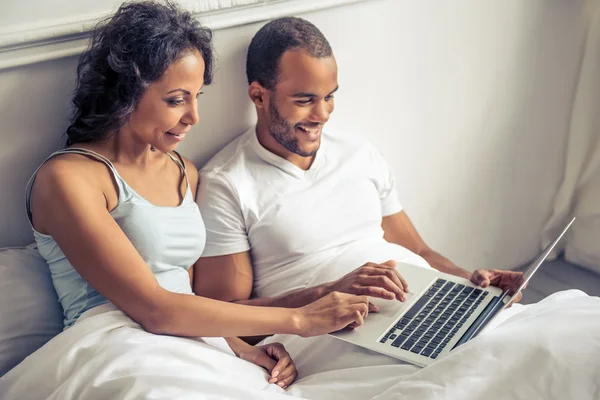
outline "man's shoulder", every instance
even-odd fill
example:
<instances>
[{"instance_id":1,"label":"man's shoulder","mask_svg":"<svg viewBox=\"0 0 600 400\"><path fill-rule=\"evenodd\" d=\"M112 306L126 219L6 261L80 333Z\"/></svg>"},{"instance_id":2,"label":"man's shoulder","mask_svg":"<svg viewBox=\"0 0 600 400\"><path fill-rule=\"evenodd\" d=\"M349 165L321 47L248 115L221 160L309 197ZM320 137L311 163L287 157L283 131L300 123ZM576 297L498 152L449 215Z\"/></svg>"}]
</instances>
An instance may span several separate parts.
<instances>
[{"instance_id":1,"label":"man's shoulder","mask_svg":"<svg viewBox=\"0 0 600 400\"><path fill-rule=\"evenodd\" d=\"M262 162L254 150L251 139L252 129L248 129L229 143L215 155L199 170L200 178L200 182L208 185L224 187L237 192L242 191L249 186L252 187L252 181L256 175L255 171L262 166Z\"/></svg>"},{"instance_id":2,"label":"man's shoulder","mask_svg":"<svg viewBox=\"0 0 600 400\"><path fill-rule=\"evenodd\" d=\"M245 165L248 160L250 147L248 141L249 143L248 130L231 141L223 148L216 153L204 166L199 169L200 174L204 175L211 174L217 174L226 173L241 168L245 168Z\"/></svg>"}]
</instances>

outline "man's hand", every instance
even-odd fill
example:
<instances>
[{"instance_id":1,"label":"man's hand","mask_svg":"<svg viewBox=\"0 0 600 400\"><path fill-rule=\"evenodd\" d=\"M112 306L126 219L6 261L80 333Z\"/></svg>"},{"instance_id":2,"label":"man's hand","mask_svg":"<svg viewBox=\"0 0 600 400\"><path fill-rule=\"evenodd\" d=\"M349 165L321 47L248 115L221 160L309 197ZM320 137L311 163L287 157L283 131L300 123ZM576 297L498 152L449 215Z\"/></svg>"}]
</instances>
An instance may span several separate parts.
<instances>
[{"instance_id":1,"label":"man's hand","mask_svg":"<svg viewBox=\"0 0 600 400\"><path fill-rule=\"evenodd\" d=\"M327 284L328 291L335 291L352 294L376 297L390 300L395 299L401 301L405 301L408 290L408 285L404 278L397 271L395 261L391 260L381 264L368 263L360 267L336 281ZM371 311L377 311L377 307L371 304L369 307Z\"/></svg>"},{"instance_id":2,"label":"man's hand","mask_svg":"<svg viewBox=\"0 0 600 400\"><path fill-rule=\"evenodd\" d=\"M516 271L499 270L495 269L490 270L478 269L472 274L471 279L472 282L484 288L490 285L498 287L503 290L507 290L511 296L521 283L523 273ZM522 293L520 293L511 300L510 305L514 304L522 299Z\"/></svg>"},{"instance_id":3,"label":"man's hand","mask_svg":"<svg viewBox=\"0 0 600 400\"><path fill-rule=\"evenodd\" d=\"M234 351L238 357L266 369L270 374L269 383L276 384L283 388L287 388L295 379L297 375L296 367L289 354L285 349L283 345L279 343L272 343L262 346L238 345Z\"/></svg>"}]
</instances>

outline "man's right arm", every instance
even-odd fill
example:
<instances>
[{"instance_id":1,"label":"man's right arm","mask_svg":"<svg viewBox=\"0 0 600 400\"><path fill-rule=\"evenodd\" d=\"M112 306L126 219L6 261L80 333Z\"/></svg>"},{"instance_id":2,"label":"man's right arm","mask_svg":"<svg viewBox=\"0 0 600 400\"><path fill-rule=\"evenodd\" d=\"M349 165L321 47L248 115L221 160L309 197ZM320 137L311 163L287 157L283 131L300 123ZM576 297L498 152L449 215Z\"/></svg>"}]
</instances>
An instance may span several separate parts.
<instances>
[{"instance_id":1,"label":"man's right arm","mask_svg":"<svg viewBox=\"0 0 600 400\"><path fill-rule=\"evenodd\" d=\"M240 304L267 307L296 308L309 304L333 292L340 292L359 295L365 295L387 299L395 299L404 301L408 285L395 268L395 262L391 261L380 264L368 263L335 281L307 288L298 289L279 296L255 298L251 298L253 286L253 269L249 250L248 251L228 255L207 257L201 257L194 266L194 291L197 295ZM372 305L371 311L378 311Z\"/></svg>"},{"instance_id":2,"label":"man's right arm","mask_svg":"<svg viewBox=\"0 0 600 400\"><path fill-rule=\"evenodd\" d=\"M300 289L280 296L256 298L251 299L253 284L253 272L250 253L248 251L234 254L200 258L194 266L194 291L196 295L203 296L219 300L248 305L271 307L296 308L312 303L331 292L331 288L326 284L304 289Z\"/></svg>"}]
</instances>

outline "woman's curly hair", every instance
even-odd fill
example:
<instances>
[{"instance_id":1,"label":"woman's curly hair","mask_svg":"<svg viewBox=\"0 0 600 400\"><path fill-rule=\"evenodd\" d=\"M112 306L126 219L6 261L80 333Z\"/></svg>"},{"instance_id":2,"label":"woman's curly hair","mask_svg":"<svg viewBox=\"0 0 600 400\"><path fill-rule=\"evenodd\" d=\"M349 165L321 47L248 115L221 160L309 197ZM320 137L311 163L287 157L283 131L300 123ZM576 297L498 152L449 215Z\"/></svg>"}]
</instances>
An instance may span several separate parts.
<instances>
[{"instance_id":1,"label":"woman's curly hair","mask_svg":"<svg viewBox=\"0 0 600 400\"><path fill-rule=\"evenodd\" d=\"M114 15L99 23L93 30L88 48L80 57L77 72L77 81L72 101L73 111L70 125L67 130L67 147L77 143L96 141L118 131L126 122L138 103L147 86L160 78L170 65L189 51L195 49L199 51L205 63L204 84L210 84L212 80L213 64L212 33L210 29L204 27L189 13L167 0L160 3L152 1L139 1L123 3Z\"/></svg>"}]
</instances>

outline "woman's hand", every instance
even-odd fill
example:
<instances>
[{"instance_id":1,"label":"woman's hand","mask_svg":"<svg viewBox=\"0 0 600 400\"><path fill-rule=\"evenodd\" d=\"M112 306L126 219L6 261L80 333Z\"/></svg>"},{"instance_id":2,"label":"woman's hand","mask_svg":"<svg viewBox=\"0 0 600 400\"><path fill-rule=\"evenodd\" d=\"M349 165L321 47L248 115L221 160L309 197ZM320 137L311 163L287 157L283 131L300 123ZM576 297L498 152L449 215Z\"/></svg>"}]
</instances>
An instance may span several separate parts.
<instances>
[{"instance_id":1,"label":"woman's hand","mask_svg":"<svg viewBox=\"0 0 600 400\"><path fill-rule=\"evenodd\" d=\"M294 381L297 376L297 372L296 367L289 354L285 349L283 345L279 343L272 343L260 346L253 346L246 343L238 338L230 338L226 339L234 353L240 358L247 361L264 368L270 373L269 383L276 384L285 389Z\"/></svg>"},{"instance_id":2,"label":"woman's hand","mask_svg":"<svg viewBox=\"0 0 600 400\"><path fill-rule=\"evenodd\" d=\"M296 327L295 332L299 335L305 337L315 336L325 334L343 329L347 327L351 328L355 328L362 325L368 314L369 304L367 296L360 296L338 292L333 292L318 300L303 307L297 309Z\"/></svg>"}]
</instances>

